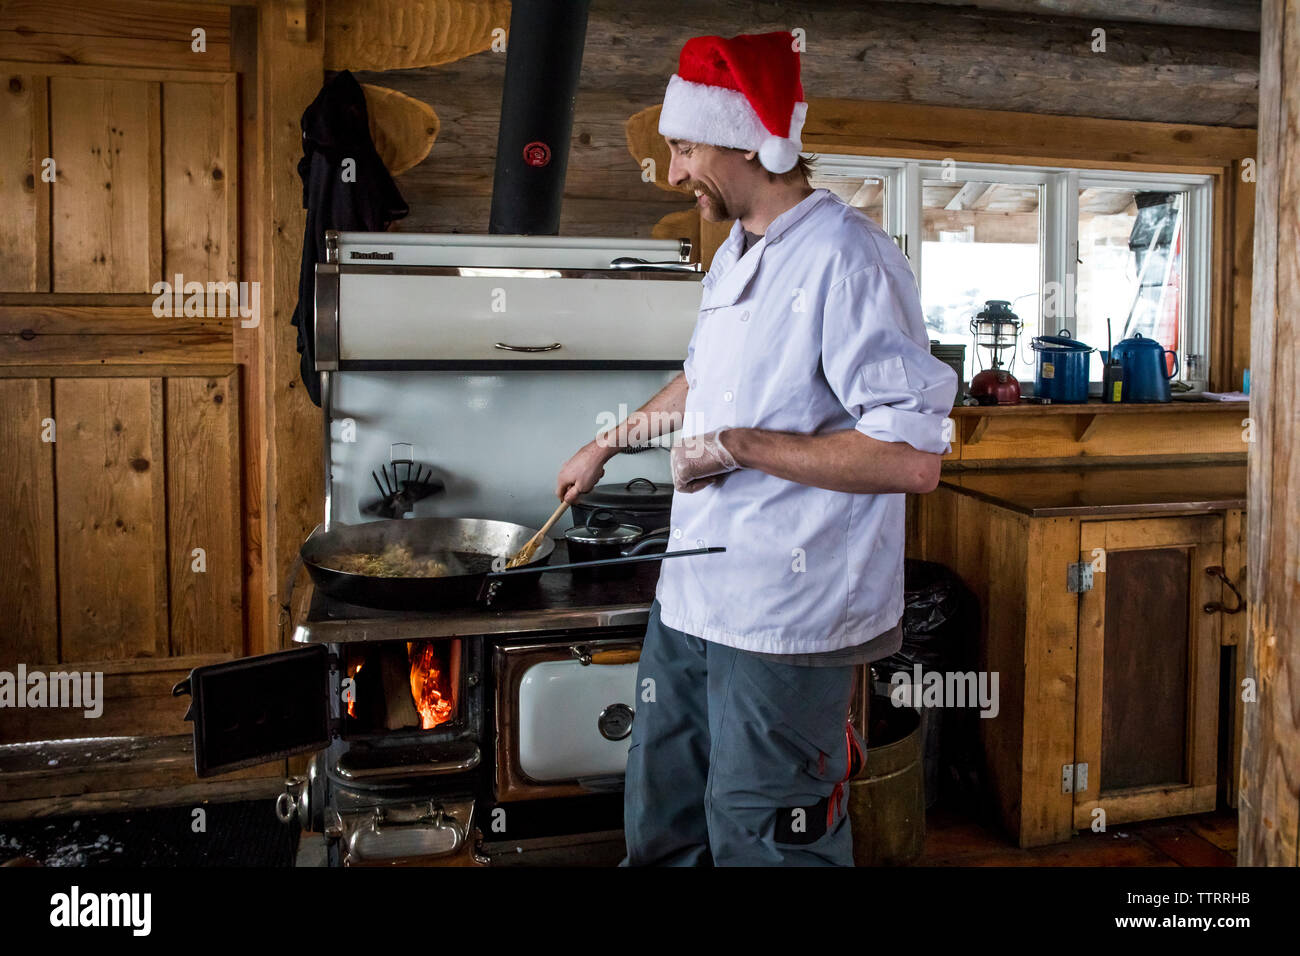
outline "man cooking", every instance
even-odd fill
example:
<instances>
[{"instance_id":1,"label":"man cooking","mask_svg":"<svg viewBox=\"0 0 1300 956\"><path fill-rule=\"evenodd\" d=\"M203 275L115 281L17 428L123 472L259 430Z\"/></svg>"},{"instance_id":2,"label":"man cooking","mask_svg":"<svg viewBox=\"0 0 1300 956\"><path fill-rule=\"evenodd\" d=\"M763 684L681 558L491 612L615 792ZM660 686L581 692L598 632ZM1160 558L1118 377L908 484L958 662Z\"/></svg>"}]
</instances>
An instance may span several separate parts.
<instances>
[{"instance_id":1,"label":"man cooking","mask_svg":"<svg viewBox=\"0 0 1300 956\"><path fill-rule=\"evenodd\" d=\"M847 719L857 667L895 652L901 643L905 492L928 493L937 483L957 376L931 354L913 274L904 256L877 225L828 191L809 187L799 138L807 111L792 36L778 32L734 37L699 36L686 42L666 91L659 127L672 153L668 182L693 188L702 218L734 224L704 280L701 308L682 373L624 422L578 451L558 473L557 494L568 501L593 488L618 449L687 423L670 457L675 487L669 550L725 545L726 553L664 561L642 651L625 786L625 828L628 865L852 865L851 833L846 811L848 778L861 764L863 742Z\"/></svg>"}]
</instances>

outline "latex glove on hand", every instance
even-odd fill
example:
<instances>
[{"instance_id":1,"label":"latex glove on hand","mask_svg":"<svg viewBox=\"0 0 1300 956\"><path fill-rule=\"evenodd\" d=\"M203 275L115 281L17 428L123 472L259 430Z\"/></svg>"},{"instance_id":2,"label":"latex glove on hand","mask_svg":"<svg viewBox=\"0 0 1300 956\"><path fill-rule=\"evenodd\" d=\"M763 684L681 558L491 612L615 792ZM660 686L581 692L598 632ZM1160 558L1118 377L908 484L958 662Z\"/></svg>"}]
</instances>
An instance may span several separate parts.
<instances>
[{"instance_id":1,"label":"latex glove on hand","mask_svg":"<svg viewBox=\"0 0 1300 956\"><path fill-rule=\"evenodd\" d=\"M721 480L724 475L739 468L733 456L724 446L721 437L727 429L719 430L683 439L671 448L671 467L675 490L687 493L692 493Z\"/></svg>"}]
</instances>

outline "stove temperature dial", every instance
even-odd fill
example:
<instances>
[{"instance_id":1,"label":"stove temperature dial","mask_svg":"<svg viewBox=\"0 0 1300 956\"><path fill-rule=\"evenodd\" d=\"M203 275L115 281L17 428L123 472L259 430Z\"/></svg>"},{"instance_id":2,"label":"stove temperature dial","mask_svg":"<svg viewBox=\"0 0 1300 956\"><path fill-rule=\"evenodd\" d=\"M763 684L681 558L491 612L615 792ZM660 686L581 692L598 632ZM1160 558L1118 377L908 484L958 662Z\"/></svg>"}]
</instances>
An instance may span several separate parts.
<instances>
[{"instance_id":1,"label":"stove temperature dial","mask_svg":"<svg viewBox=\"0 0 1300 956\"><path fill-rule=\"evenodd\" d=\"M627 705L622 703L616 703L608 706L602 711L598 719L598 729L603 737L612 741L622 740L630 734L635 711Z\"/></svg>"}]
</instances>

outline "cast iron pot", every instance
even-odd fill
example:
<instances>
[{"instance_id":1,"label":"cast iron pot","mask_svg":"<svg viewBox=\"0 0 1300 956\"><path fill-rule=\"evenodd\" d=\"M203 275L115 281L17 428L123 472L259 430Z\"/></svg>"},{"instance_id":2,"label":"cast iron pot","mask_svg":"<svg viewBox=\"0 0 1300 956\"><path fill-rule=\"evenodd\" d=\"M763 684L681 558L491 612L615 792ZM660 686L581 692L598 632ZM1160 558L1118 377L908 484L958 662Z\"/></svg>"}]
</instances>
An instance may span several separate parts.
<instances>
[{"instance_id":1,"label":"cast iron pot","mask_svg":"<svg viewBox=\"0 0 1300 956\"><path fill-rule=\"evenodd\" d=\"M669 529L665 527L648 533L641 526L621 523L615 513L608 509L595 509L583 525L576 525L564 533L571 562L595 561L639 555L653 550L666 551ZM605 578L626 577L634 572L635 565L614 565L588 569L575 569L574 577Z\"/></svg>"}]
</instances>

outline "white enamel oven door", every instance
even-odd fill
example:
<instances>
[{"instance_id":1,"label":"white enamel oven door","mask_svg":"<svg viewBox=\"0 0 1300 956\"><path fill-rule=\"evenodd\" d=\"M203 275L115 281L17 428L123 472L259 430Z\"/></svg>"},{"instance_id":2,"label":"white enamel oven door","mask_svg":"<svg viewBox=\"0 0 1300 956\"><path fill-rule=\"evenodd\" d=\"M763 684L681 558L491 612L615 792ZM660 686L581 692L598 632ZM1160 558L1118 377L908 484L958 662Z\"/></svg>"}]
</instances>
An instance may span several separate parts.
<instances>
[{"instance_id":1,"label":"white enamel oven door","mask_svg":"<svg viewBox=\"0 0 1300 956\"><path fill-rule=\"evenodd\" d=\"M604 792L622 782L636 703L636 676L642 636L620 636L587 640L575 639L494 648L496 748L495 797L499 802Z\"/></svg>"}]
</instances>

